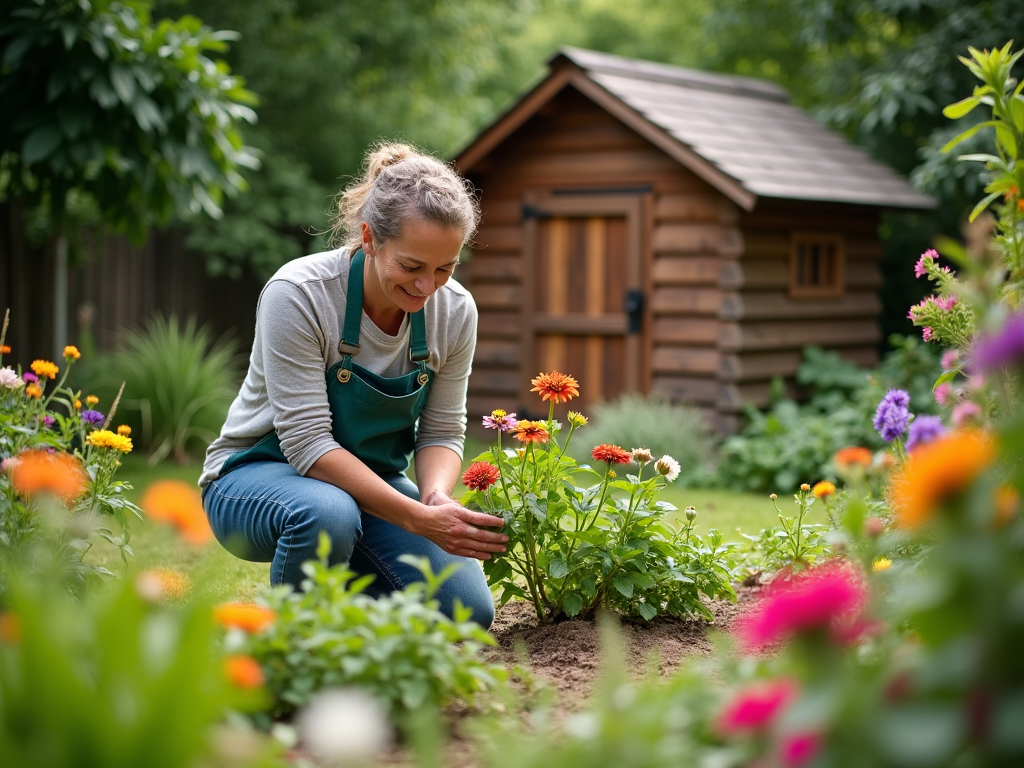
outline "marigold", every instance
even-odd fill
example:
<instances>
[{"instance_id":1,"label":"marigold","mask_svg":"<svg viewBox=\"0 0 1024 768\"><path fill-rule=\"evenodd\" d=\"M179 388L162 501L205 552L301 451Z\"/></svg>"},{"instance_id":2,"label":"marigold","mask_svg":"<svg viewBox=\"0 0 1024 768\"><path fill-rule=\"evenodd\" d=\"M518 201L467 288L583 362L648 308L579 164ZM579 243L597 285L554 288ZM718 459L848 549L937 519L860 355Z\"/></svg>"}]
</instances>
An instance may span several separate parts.
<instances>
[{"instance_id":1,"label":"marigold","mask_svg":"<svg viewBox=\"0 0 1024 768\"><path fill-rule=\"evenodd\" d=\"M871 450L867 448L858 446L849 446L843 448L836 452L834 459L836 466L842 468L846 468L856 466L870 467L873 461L873 454Z\"/></svg>"},{"instance_id":2,"label":"marigold","mask_svg":"<svg viewBox=\"0 0 1024 768\"><path fill-rule=\"evenodd\" d=\"M963 489L979 475L995 459L996 447L989 435L976 430L962 430L946 435L916 449L902 470L892 480L892 500L900 525L913 528L919 527L926 523L945 499Z\"/></svg>"},{"instance_id":3,"label":"marigold","mask_svg":"<svg viewBox=\"0 0 1024 768\"><path fill-rule=\"evenodd\" d=\"M117 428L117 434L121 436L126 437L130 436L132 430L130 426L126 425L119 425Z\"/></svg>"},{"instance_id":4,"label":"marigold","mask_svg":"<svg viewBox=\"0 0 1024 768\"><path fill-rule=\"evenodd\" d=\"M134 448L131 439L126 436L114 433L108 430L97 429L86 436L86 442L90 445L95 447L115 449L123 453L128 453Z\"/></svg>"},{"instance_id":5,"label":"marigold","mask_svg":"<svg viewBox=\"0 0 1024 768\"><path fill-rule=\"evenodd\" d=\"M226 677L231 683L241 688L251 689L260 687L266 681L262 668L252 656L238 654L227 656L224 663Z\"/></svg>"},{"instance_id":6,"label":"marigold","mask_svg":"<svg viewBox=\"0 0 1024 768\"><path fill-rule=\"evenodd\" d=\"M63 357L67 360L77 360L81 358L81 354L77 347L72 345L69 345L64 347L63 353Z\"/></svg>"},{"instance_id":7,"label":"marigold","mask_svg":"<svg viewBox=\"0 0 1024 768\"><path fill-rule=\"evenodd\" d=\"M572 377L556 371L548 373L540 373L537 378L531 380L533 387L530 391L539 393L543 401L551 401L555 403L564 403L579 395L578 382Z\"/></svg>"},{"instance_id":8,"label":"marigold","mask_svg":"<svg viewBox=\"0 0 1024 768\"><path fill-rule=\"evenodd\" d=\"M499 468L487 462L477 462L470 465L461 477L463 485L472 490L483 491L495 483L500 479Z\"/></svg>"},{"instance_id":9,"label":"marigold","mask_svg":"<svg viewBox=\"0 0 1024 768\"><path fill-rule=\"evenodd\" d=\"M96 395L88 395L85 399L86 404L91 407L99 403L99 399Z\"/></svg>"},{"instance_id":10,"label":"marigold","mask_svg":"<svg viewBox=\"0 0 1024 768\"><path fill-rule=\"evenodd\" d=\"M543 422L524 420L520 420L512 431L514 437L524 443L546 443L549 439L549 434Z\"/></svg>"},{"instance_id":11,"label":"marigold","mask_svg":"<svg viewBox=\"0 0 1024 768\"><path fill-rule=\"evenodd\" d=\"M38 399L42 394L42 390L37 384L31 383L26 386L25 391L26 396Z\"/></svg>"},{"instance_id":12,"label":"marigold","mask_svg":"<svg viewBox=\"0 0 1024 768\"><path fill-rule=\"evenodd\" d=\"M45 377L51 379L55 379L59 370L58 366L51 362L39 359L33 361L30 367L35 374L40 377Z\"/></svg>"},{"instance_id":13,"label":"marigold","mask_svg":"<svg viewBox=\"0 0 1024 768\"><path fill-rule=\"evenodd\" d=\"M173 525L187 542L198 545L208 543L213 537L198 491L191 485L182 481L165 480L155 482L148 487L140 505L152 520Z\"/></svg>"},{"instance_id":14,"label":"marigold","mask_svg":"<svg viewBox=\"0 0 1024 768\"><path fill-rule=\"evenodd\" d=\"M828 481L820 481L814 485L811 491L816 498L822 498L833 495L837 489L834 484Z\"/></svg>"},{"instance_id":15,"label":"marigold","mask_svg":"<svg viewBox=\"0 0 1024 768\"><path fill-rule=\"evenodd\" d=\"M610 464L623 464L631 462L632 456L630 452L618 446L610 444L600 444L592 450L592 458L596 461L604 461Z\"/></svg>"},{"instance_id":16,"label":"marigold","mask_svg":"<svg viewBox=\"0 0 1024 768\"><path fill-rule=\"evenodd\" d=\"M0 612L0 642L11 645L17 644L21 639L21 625L19 617L15 614L9 611Z\"/></svg>"},{"instance_id":17,"label":"marigold","mask_svg":"<svg viewBox=\"0 0 1024 768\"><path fill-rule=\"evenodd\" d=\"M11 347L8 345L0 345L0 354L9 354L11 351Z\"/></svg>"},{"instance_id":18,"label":"marigold","mask_svg":"<svg viewBox=\"0 0 1024 768\"><path fill-rule=\"evenodd\" d=\"M86 490L89 478L78 459L73 455L62 452L52 452L44 450L30 450L20 454L11 474L11 483L16 492L23 497L30 497L44 493L51 494L62 500L65 504L69 504L82 495Z\"/></svg>"},{"instance_id":19,"label":"marigold","mask_svg":"<svg viewBox=\"0 0 1024 768\"><path fill-rule=\"evenodd\" d=\"M79 399L75 399L73 405L74 409L77 410L81 410L83 405L81 400Z\"/></svg>"},{"instance_id":20,"label":"marigold","mask_svg":"<svg viewBox=\"0 0 1024 768\"><path fill-rule=\"evenodd\" d=\"M228 629L240 629L250 633L257 633L274 624L277 618L276 612L269 608L253 603L231 602L215 606L213 617L216 623Z\"/></svg>"}]
</instances>

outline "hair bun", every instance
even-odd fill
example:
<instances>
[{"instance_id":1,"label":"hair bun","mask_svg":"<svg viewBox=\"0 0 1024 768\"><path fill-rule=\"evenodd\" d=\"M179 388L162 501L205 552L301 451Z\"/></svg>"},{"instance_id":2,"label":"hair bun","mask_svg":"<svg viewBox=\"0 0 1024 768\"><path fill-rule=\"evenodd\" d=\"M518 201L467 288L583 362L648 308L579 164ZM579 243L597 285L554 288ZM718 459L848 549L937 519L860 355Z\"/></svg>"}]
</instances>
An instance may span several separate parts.
<instances>
[{"instance_id":1,"label":"hair bun","mask_svg":"<svg viewBox=\"0 0 1024 768\"><path fill-rule=\"evenodd\" d=\"M367 168L367 178L372 181L377 178L385 168L395 165L417 154L414 148L406 144L395 142L382 142L369 154L366 160Z\"/></svg>"}]
</instances>

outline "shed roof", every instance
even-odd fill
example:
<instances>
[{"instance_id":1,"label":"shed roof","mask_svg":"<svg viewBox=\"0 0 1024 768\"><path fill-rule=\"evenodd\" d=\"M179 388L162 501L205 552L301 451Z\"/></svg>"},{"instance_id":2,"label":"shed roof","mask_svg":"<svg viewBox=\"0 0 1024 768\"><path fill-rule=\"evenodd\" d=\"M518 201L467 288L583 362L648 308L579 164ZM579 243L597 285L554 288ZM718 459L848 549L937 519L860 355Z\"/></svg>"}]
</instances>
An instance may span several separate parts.
<instances>
[{"instance_id":1,"label":"shed roof","mask_svg":"<svg viewBox=\"0 0 1024 768\"><path fill-rule=\"evenodd\" d=\"M473 140L455 159L464 173L567 85L576 87L749 211L760 197L824 201L911 208L932 208L936 201L912 188L906 180L789 102L789 96L781 87L763 80L705 72L563 46L548 62L551 74Z\"/></svg>"}]
</instances>

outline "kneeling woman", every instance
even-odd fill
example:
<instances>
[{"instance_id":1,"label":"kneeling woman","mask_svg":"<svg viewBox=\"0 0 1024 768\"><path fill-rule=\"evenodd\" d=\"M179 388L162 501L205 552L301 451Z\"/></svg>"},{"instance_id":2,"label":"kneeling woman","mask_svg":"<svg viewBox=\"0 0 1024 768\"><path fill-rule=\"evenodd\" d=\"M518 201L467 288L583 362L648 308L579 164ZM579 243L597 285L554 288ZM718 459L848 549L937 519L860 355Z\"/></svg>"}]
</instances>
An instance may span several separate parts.
<instances>
[{"instance_id":1,"label":"kneeling woman","mask_svg":"<svg viewBox=\"0 0 1024 768\"><path fill-rule=\"evenodd\" d=\"M460 472L466 420L466 390L476 339L477 310L470 294L451 278L463 246L475 230L479 210L464 181L444 164L402 145L385 144L367 154L364 177L342 194L334 231L345 234L345 248L297 259L283 266L264 287L257 308L255 336L248 372L220 434L208 450L200 485L211 526L220 543L244 559L271 563L270 583L301 584L301 563L314 558L320 531L326 531L332 543L331 563L347 562L356 573L375 575L370 594L384 594L421 578L418 571L398 559L406 554L428 557L435 574L452 561L462 565L441 589L441 608L450 615L455 597L473 610L473 619L486 628L493 620L493 602L478 561L505 550L506 535L487 529L502 526L502 519L465 509L450 497ZM404 474L415 451L416 486Z\"/></svg>"}]
</instances>

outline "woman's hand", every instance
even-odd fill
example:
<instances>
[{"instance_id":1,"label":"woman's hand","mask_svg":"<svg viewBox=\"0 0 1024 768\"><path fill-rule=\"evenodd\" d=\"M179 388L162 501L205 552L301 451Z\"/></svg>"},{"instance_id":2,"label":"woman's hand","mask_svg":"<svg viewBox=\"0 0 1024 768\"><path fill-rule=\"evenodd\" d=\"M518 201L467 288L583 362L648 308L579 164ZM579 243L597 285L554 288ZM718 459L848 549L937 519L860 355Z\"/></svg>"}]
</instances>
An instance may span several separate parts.
<instances>
[{"instance_id":1,"label":"woman's hand","mask_svg":"<svg viewBox=\"0 0 1024 768\"><path fill-rule=\"evenodd\" d=\"M410 531L429 539L450 554L482 560L490 560L491 554L504 552L508 537L501 533L483 529L503 527L504 523L502 518L470 510L446 496L438 493L433 495L423 507L423 514L418 515Z\"/></svg>"}]
</instances>

